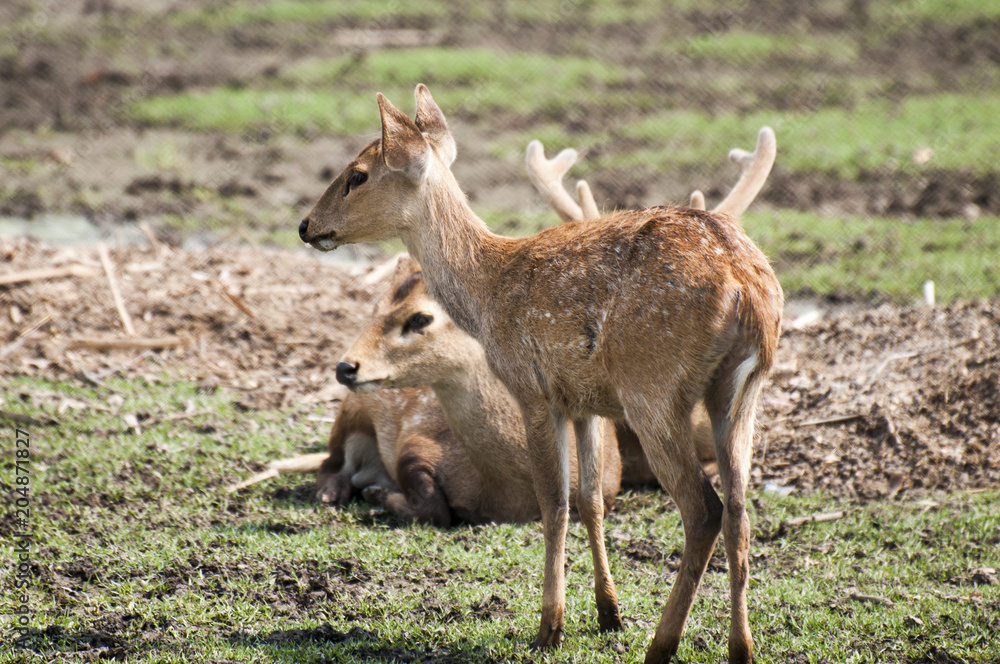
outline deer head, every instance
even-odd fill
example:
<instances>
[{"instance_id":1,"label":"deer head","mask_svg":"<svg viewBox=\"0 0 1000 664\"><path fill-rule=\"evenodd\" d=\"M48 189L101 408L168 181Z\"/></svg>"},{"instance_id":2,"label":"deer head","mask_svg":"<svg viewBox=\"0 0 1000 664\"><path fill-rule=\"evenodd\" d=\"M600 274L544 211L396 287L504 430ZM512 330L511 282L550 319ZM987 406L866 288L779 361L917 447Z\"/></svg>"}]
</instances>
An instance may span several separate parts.
<instances>
[{"instance_id":1,"label":"deer head","mask_svg":"<svg viewBox=\"0 0 1000 664\"><path fill-rule=\"evenodd\" d=\"M413 121L378 92L377 98L381 119L381 138L369 143L330 185L299 227L300 238L319 250L330 251L343 244L376 241L408 235L410 221L423 209L422 196L428 181L450 172L449 168L456 156L456 146L443 115L424 84L416 87L416 115ZM392 207L385 204L389 199L393 202Z\"/></svg>"},{"instance_id":2,"label":"deer head","mask_svg":"<svg viewBox=\"0 0 1000 664\"><path fill-rule=\"evenodd\" d=\"M417 387L442 381L469 366L470 361L478 360L484 367L486 362L481 346L475 339L457 327L441 306L429 295L418 264L405 255L400 257L389 288L376 303L372 321L336 366L337 380L356 392L368 392L383 388Z\"/></svg>"}]
</instances>

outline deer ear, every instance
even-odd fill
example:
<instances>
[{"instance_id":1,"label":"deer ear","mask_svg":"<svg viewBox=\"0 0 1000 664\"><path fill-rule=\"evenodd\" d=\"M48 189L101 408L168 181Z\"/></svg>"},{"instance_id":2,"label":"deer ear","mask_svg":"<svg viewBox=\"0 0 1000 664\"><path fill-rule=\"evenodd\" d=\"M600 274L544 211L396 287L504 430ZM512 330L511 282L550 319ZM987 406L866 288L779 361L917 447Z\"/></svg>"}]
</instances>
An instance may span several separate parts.
<instances>
[{"instance_id":1,"label":"deer ear","mask_svg":"<svg viewBox=\"0 0 1000 664\"><path fill-rule=\"evenodd\" d=\"M407 253L402 253L397 256L397 261L391 282L396 283L409 274L420 269L414 260Z\"/></svg>"},{"instance_id":2,"label":"deer ear","mask_svg":"<svg viewBox=\"0 0 1000 664\"><path fill-rule=\"evenodd\" d=\"M381 93L377 93L377 100L380 110L382 130L381 149L384 162L389 169L403 172L414 181L422 179L427 169L429 150L429 146L420 130L412 120L388 101Z\"/></svg>"},{"instance_id":3,"label":"deer ear","mask_svg":"<svg viewBox=\"0 0 1000 664\"><path fill-rule=\"evenodd\" d=\"M433 99L427 87L422 83L417 85L415 90L416 108L415 124L436 147L444 162L449 166L454 162L457 152L455 141L449 129L444 115Z\"/></svg>"}]
</instances>

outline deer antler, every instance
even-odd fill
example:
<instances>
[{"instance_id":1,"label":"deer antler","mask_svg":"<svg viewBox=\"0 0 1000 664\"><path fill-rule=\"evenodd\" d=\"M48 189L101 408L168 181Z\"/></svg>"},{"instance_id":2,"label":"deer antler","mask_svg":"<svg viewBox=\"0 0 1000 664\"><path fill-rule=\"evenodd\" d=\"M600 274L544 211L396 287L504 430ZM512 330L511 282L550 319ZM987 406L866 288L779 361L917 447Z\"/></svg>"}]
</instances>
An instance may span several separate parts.
<instances>
[{"instance_id":1,"label":"deer antler","mask_svg":"<svg viewBox=\"0 0 1000 664\"><path fill-rule=\"evenodd\" d=\"M588 183L584 180L577 181L577 192L583 212L583 219L587 220L600 218L601 214L598 208L594 197Z\"/></svg>"},{"instance_id":2,"label":"deer antler","mask_svg":"<svg viewBox=\"0 0 1000 664\"><path fill-rule=\"evenodd\" d=\"M757 196L769 174L776 156L776 141L774 131L765 125L759 132L754 153L749 153L740 149L732 149L729 154L729 159L740 167L742 172L740 178L727 197L711 211L721 212L738 219Z\"/></svg>"},{"instance_id":3,"label":"deer antler","mask_svg":"<svg viewBox=\"0 0 1000 664\"><path fill-rule=\"evenodd\" d=\"M706 210L706 202L704 194L700 190L696 190L691 193L690 198L689 207L693 209L702 210Z\"/></svg>"},{"instance_id":4,"label":"deer antler","mask_svg":"<svg viewBox=\"0 0 1000 664\"><path fill-rule=\"evenodd\" d=\"M596 203L588 184L581 179L577 184L577 192L581 204L577 204L563 186L562 181L565 175L578 157L577 151L571 148L564 149L551 159L545 159L544 148L540 141L534 140L527 145L525 161L529 179L550 205L564 221L590 219L597 219L600 215Z\"/></svg>"},{"instance_id":5,"label":"deer antler","mask_svg":"<svg viewBox=\"0 0 1000 664\"><path fill-rule=\"evenodd\" d=\"M552 159L545 159L543 146L539 140L532 140L526 149L526 165L530 181L564 221L595 219L601 215L588 183L579 179L576 187L580 205L576 203L563 186L562 180L579 155L573 148L564 149ZM741 168L741 177L725 199L711 210L739 218L757 196L769 174L776 156L776 139L772 129L765 126L760 130L754 152L750 153L737 148L730 151L729 159ZM689 208L707 210L704 194L699 190L695 190L690 197Z\"/></svg>"}]
</instances>

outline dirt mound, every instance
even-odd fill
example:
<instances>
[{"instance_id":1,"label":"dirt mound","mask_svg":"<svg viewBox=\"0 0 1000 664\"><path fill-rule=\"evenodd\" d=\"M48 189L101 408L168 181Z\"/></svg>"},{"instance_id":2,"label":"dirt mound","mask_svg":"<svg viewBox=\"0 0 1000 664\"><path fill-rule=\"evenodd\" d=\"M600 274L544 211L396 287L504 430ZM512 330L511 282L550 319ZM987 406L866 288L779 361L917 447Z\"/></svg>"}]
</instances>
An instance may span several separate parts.
<instances>
[{"instance_id":1,"label":"dirt mound","mask_svg":"<svg viewBox=\"0 0 1000 664\"><path fill-rule=\"evenodd\" d=\"M323 265L314 254L227 247L197 252L131 247L110 251L118 285L138 337L178 342L180 347L145 350L130 348L102 351L79 347L80 340L127 338L96 249L51 249L29 239L0 240L0 271L11 273L47 266L56 269L74 266L80 276L0 286L0 298L5 304L0 326L0 365L7 374L20 372L55 379L75 378L92 384L114 375L161 380L160 376L197 382L204 387L226 387L242 391L247 408L279 408L330 401L343 393L329 370L369 316L376 287L365 279L372 266Z\"/></svg>"},{"instance_id":2,"label":"dirt mound","mask_svg":"<svg viewBox=\"0 0 1000 664\"><path fill-rule=\"evenodd\" d=\"M959 303L937 309L883 306L871 311L833 316L806 330L787 330L781 341L778 367L765 395L762 422L764 434L754 475L760 480L805 491L820 489L866 497L890 494L909 488L958 490L997 485L1000 472L1000 304L996 300Z\"/></svg>"},{"instance_id":3,"label":"dirt mound","mask_svg":"<svg viewBox=\"0 0 1000 664\"><path fill-rule=\"evenodd\" d=\"M372 300L387 277L388 262L361 265L323 264L316 253L267 251L250 247L223 247L195 252L158 248L128 247L110 252L122 297L139 337L179 338L182 346L159 349L93 350L81 341L126 338L96 248L54 249L26 239L0 240L0 277L40 267L73 268L75 276L0 285L0 367L6 376L21 374L97 384L113 375L157 381L184 380L237 390L243 408L266 409L323 404L331 410L344 393L333 379L333 364L369 318ZM787 320L774 374L764 392L753 478L755 485L772 484L777 489L867 497L891 495L907 489L966 490L996 486L1000 477L1000 300L959 303L943 308L883 307L862 311L828 314L809 326Z\"/></svg>"}]
</instances>

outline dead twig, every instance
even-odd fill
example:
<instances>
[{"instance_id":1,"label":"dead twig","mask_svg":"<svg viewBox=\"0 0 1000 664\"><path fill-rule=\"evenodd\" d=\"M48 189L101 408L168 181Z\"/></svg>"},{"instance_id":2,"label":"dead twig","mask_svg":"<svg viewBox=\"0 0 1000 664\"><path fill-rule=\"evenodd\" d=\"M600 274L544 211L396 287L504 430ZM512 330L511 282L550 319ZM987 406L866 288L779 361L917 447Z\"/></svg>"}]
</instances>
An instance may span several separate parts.
<instances>
[{"instance_id":1,"label":"dead twig","mask_svg":"<svg viewBox=\"0 0 1000 664\"><path fill-rule=\"evenodd\" d=\"M81 349L92 350L148 350L181 347L190 343L187 338L176 336L167 336L165 337L137 338L111 338L107 339L95 338L78 338L70 341L64 350L77 350Z\"/></svg>"},{"instance_id":2,"label":"dead twig","mask_svg":"<svg viewBox=\"0 0 1000 664\"><path fill-rule=\"evenodd\" d=\"M162 261L164 251L163 250L163 246L156 237L155 233L147 221L144 220L139 223L139 227L150 243L154 251L157 262Z\"/></svg>"},{"instance_id":3,"label":"dead twig","mask_svg":"<svg viewBox=\"0 0 1000 664\"><path fill-rule=\"evenodd\" d=\"M18 349L37 331L42 327L52 321L52 317L51 313L46 313L39 321L19 334L16 340L6 346L0 349L0 358L5 357Z\"/></svg>"},{"instance_id":4,"label":"dead twig","mask_svg":"<svg viewBox=\"0 0 1000 664\"><path fill-rule=\"evenodd\" d=\"M328 423L333 423L337 420L335 417L323 416L318 416L310 415L305 418L306 420L311 422Z\"/></svg>"},{"instance_id":5,"label":"dead twig","mask_svg":"<svg viewBox=\"0 0 1000 664\"><path fill-rule=\"evenodd\" d=\"M863 594L855 591L853 591L844 599L856 601L875 603L880 604L888 608L894 607L895 602L887 597Z\"/></svg>"},{"instance_id":6,"label":"dead twig","mask_svg":"<svg viewBox=\"0 0 1000 664\"><path fill-rule=\"evenodd\" d=\"M304 473L318 470L323 461L330 457L328 452L305 454L290 458L274 460L268 464L268 469L255 474L248 479L226 488L227 493L232 493L270 478L286 473Z\"/></svg>"},{"instance_id":7,"label":"dead twig","mask_svg":"<svg viewBox=\"0 0 1000 664\"><path fill-rule=\"evenodd\" d=\"M919 351L909 351L911 352L895 353L891 354L884 359L876 368L869 377L867 381L860 391L862 393L866 392L872 387L880 373L892 362L897 360L913 358L921 354Z\"/></svg>"},{"instance_id":8,"label":"dead twig","mask_svg":"<svg viewBox=\"0 0 1000 664\"><path fill-rule=\"evenodd\" d=\"M220 280L214 280L215 284L228 299L235 306L242 312L251 318L255 318L256 314L250 308L240 297L230 292Z\"/></svg>"},{"instance_id":9,"label":"dead twig","mask_svg":"<svg viewBox=\"0 0 1000 664\"><path fill-rule=\"evenodd\" d=\"M239 235L251 246L255 253L259 254L263 252L259 244L249 233L245 228L241 227L238 230Z\"/></svg>"},{"instance_id":10,"label":"dead twig","mask_svg":"<svg viewBox=\"0 0 1000 664\"><path fill-rule=\"evenodd\" d=\"M211 410L197 410L188 412L187 411L160 416L152 416L142 422L148 429L158 424L169 422L175 422L213 414Z\"/></svg>"},{"instance_id":11,"label":"dead twig","mask_svg":"<svg viewBox=\"0 0 1000 664\"><path fill-rule=\"evenodd\" d=\"M97 247L101 262L105 271L114 302L126 332L130 336L135 336L135 330L130 316L125 308L123 300L120 293L112 264L106 247L103 243L99 243Z\"/></svg>"},{"instance_id":12,"label":"dead twig","mask_svg":"<svg viewBox=\"0 0 1000 664\"><path fill-rule=\"evenodd\" d=\"M68 266L56 268L46 268L30 270L0 275L0 286L19 283L41 280L45 280L69 277L90 277L94 276L94 270L88 267L80 264L74 264Z\"/></svg>"},{"instance_id":13,"label":"dead twig","mask_svg":"<svg viewBox=\"0 0 1000 664\"><path fill-rule=\"evenodd\" d=\"M246 480L230 486L226 488L226 493L233 493L252 485L280 475L280 471L274 468L270 468L266 470L255 474Z\"/></svg>"},{"instance_id":14,"label":"dead twig","mask_svg":"<svg viewBox=\"0 0 1000 664\"><path fill-rule=\"evenodd\" d=\"M847 512L842 510L834 512L790 518L782 522L782 525L788 527L796 527L808 523L817 523L833 521L845 517Z\"/></svg>"},{"instance_id":15,"label":"dead twig","mask_svg":"<svg viewBox=\"0 0 1000 664\"><path fill-rule=\"evenodd\" d=\"M861 414L855 413L853 414L849 414L805 421L798 423L797 426L800 427L812 426L839 423L856 420L865 417Z\"/></svg>"},{"instance_id":16,"label":"dead twig","mask_svg":"<svg viewBox=\"0 0 1000 664\"><path fill-rule=\"evenodd\" d=\"M976 602L981 601L981 593L971 592L967 595L947 595L931 587L928 591L941 599L949 601L955 601L960 603L969 602Z\"/></svg>"},{"instance_id":17,"label":"dead twig","mask_svg":"<svg viewBox=\"0 0 1000 664\"><path fill-rule=\"evenodd\" d=\"M894 353L887 356L876 368L869 377L864 386L860 389L859 394L867 392L874 384L878 376L890 363L894 361L918 357L929 358L937 356L979 340L979 334L977 332L969 337L961 341L956 342L940 348Z\"/></svg>"},{"instance_id":18,"label":"dead twig","mask_svg":"<svg viewBox=\"0 0 1000 664\"><path fill-rule=\"evenodd\" d=\"M36 417L0 410L0 420L7 420L18 424L34 426L59 426L60 422L54 418L43 415Z\"/></svg>"}]
</instances>

